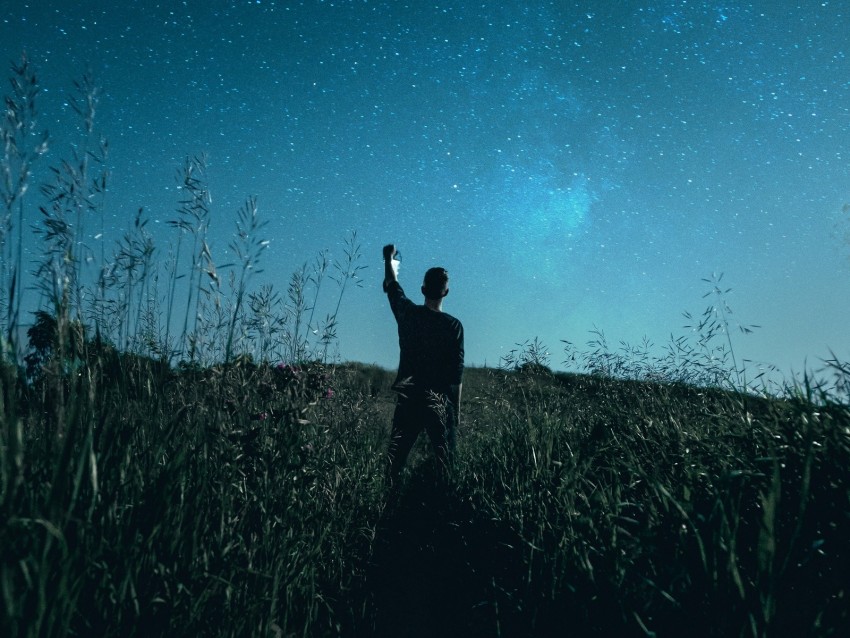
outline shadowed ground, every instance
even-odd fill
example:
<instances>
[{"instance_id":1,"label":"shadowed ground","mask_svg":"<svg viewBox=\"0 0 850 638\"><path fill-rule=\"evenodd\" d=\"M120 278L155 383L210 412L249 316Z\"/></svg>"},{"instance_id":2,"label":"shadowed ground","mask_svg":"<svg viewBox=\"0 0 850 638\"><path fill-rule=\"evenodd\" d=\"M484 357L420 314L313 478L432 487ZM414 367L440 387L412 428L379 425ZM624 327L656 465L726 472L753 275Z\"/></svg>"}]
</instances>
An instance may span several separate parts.
<instances>
[{"instance_id":1,"label":"shadowed ground","mask_svg":"<svg viewBox=\"0 0 850 638\"><path fill-rule=\"evenodd\" d=\"M375 636L483 636L496 634L496 628L506 620L500 617L498 600L505 595L495 591L493 567L498 565L503 573L510 563L507 559L516 540L494 523L489 525L473 518L471 511L453 495L440 493L429 480L417 476L385 511L378 530L372 560L368 570L366 584L372 607ZM501 573L499 581L510 575Z\"/></svg>"},{"instance_id":2,"label":"shadowed ground","mask_svg":"<svg viewBox=\"0 0 850 638\"><path fill-rule=\"evenodd\" d=\"M358 622L354 635L386 637L459 637L588 635L613 631L619 635L631 635L615 609L605 609L602 601L578 603L579 599L569 594L545 601L529 599L534 596L533 577L523 553L522 539L503 522L484 518L454 492L436 489L432 472L420 469L387 507L378 526L371 559L368 564L362 597L365 601L365 619ZM563 626L564 617L574 618L569 628Z\"/></svg>"}]
</instances>

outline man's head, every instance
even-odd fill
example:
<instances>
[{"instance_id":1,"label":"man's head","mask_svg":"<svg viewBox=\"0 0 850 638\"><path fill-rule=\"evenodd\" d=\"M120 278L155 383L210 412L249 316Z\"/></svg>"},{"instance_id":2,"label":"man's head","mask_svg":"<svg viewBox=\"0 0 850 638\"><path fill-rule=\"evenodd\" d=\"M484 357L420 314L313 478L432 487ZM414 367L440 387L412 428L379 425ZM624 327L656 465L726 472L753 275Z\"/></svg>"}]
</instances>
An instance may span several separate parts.
<instances>
[{"instance_id":1,"label":"man's head","mask_svg":"<svg viewBox=\"0 0 850 638\"><path fill-rule=\"evenodd\" d=\"M439 267L435 267L428 270L425 274L421 290L426 299L434 301L440 300L448 294L448 272L443 268Z\"/></svg>"}]
</instances>

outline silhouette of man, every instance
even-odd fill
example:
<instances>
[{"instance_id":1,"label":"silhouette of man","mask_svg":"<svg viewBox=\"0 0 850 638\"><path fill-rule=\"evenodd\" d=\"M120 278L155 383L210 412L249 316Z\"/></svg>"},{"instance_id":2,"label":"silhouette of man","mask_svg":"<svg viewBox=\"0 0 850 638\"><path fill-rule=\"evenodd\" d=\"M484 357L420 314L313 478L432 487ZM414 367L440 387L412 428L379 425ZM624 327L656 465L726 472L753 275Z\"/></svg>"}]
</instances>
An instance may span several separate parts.
<instances>
[{"instance_id":1,"label":"silhouette of man","mask_svg":"<svg viewBox=\"0 0 850 638\"><path fill-rule=\"evenodd\" d=\"M397 254L394 244L388 244L383 249L385 272L383 287L398 325L400 356L398 371L393 388L398 394L388 452L390 485L396 485L409 453L423 428L431 440L437 463L438 478L444 479L451 464L461 395L464 364L464 338L462 324L458 319L442 311L442 302L449 291L447 270L438 267L429 269L425 274L421 290L425 300L424 305L418 305L408 299L398 281L391 259Z\"/></svg>"}]
</instances>

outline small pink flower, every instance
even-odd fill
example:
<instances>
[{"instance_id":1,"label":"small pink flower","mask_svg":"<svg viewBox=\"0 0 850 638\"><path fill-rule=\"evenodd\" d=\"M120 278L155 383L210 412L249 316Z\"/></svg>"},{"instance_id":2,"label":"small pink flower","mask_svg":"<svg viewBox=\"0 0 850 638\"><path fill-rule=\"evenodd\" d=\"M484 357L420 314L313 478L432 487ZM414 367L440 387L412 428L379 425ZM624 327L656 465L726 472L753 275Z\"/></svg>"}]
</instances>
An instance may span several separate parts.
<instances>
[{"instance_id":1,"label":"small pink flower","mask_svg":"<svg viewBox=\"0 0 850 638\"><path fill-rule=\"evenodd\" d=\"M329 399L333 398L334 394L334 393L333 389L329 388L328 387L323 395L325 399Z\"/></svg>"}]
</instances>

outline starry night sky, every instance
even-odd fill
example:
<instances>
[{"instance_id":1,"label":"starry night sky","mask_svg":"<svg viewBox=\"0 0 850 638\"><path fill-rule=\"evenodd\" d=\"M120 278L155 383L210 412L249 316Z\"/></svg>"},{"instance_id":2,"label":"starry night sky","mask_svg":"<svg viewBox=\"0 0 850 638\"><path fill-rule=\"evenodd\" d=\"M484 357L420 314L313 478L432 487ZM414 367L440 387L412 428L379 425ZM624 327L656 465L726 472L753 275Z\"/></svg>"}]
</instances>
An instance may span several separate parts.
<instances>
[{"instance_id":1,"label":"starry night sky","mask_svg":"<svg viewBox=\"0 0 850 638\"><path fill-rule=\"evenodd\" d=\"M225 262L236 211L248 195L256 195L269 245L256 284L271 282L284 292L291 272L326 247L339 257L347 231L357 230L364 254L363 288L345 292L339 328L341 358L394 366L398 360L395 326L381 289L381 245L395 241L403 255L400 279L415 300L424 269L441 264L451 272L451 292L443 307L465 323L468 364L494 364L517 343L538 336L549 346L553 367L562 367L561 338L583 345L596 325L613 343L685 334L682 311L701 312L707 304L703 279L722 271L735 321L763 326L750 335L734 335L737 356L798 371L833 352L850 359L850 216L841 209L850 199L850 11L841 2L710 2L675 0L568 2L195 1L175 2L1 0L0 40L5 61L17 60L25 49L41 81L40 120L52 137L46 166L64 154L77 132L67 96L73 80L90 68L102 93L95 126L110 142L107 219L116 240L143 206L164 252L174 235L165 223L176 207L175 171L189 154L206 153L213 201L212 253Z\"/></svg>"}]
</instances>

